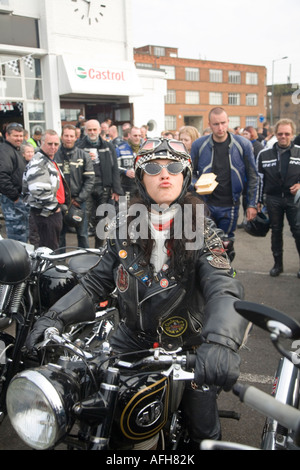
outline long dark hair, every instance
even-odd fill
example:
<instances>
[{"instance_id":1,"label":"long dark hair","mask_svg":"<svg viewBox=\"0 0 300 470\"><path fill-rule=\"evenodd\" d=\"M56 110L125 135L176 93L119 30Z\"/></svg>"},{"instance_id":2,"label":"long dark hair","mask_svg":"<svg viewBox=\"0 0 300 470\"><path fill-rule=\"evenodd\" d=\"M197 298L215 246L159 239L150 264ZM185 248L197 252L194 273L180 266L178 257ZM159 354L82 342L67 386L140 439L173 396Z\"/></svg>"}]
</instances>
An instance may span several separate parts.
<instances>
[{"instance_id":1,"label":"long dark hair","mask_svg":"<svg viewBox=\"0 0 300 470\"><path fill-rule=\"evenodd\" d=\"M191 206L191 220L192 224L191 231L195 232L198 227L197 223L197 219L199 212L199 204L203 209L202 213L204 218L202 227L204 227L206 218L208 214L208 210L202 199L198 196L192 193L187 193L179 205L181 208L179 224L181 224L181 237L177 237L174 231L175 223L171 226L170 233L170 237L164 242L170 259L170 267L176 277L182 277L186 267L195 259L198 249L186 249L187 244L191 243L195 240L187 237L183 226L184 222L183 217L184 206ZM148 226L148 238L138 238L134 242L140 246L144 254L144 259L145 263L150 264L151 255L155 242L150 233L150 229ZM139 204L146 205L141 197L137 196L131 200L130 207L134 204ZM128 219L128 225L135 219L129 216ZM130 237L130 235L127 230L129 244L133 242ZM178 218L176 226L178 230Z\"/></svg>"}]
</instances>

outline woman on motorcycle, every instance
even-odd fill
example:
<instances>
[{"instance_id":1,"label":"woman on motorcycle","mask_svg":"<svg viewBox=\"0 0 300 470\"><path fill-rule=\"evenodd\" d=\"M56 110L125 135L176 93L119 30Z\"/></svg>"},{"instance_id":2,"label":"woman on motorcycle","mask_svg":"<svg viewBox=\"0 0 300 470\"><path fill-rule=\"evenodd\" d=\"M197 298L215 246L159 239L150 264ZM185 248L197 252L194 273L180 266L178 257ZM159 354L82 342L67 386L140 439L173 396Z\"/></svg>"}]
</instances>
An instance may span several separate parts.
<instances>
[{"instance_id":1,"label":"woman on motorcycle","mask_svg":"<svg viewBox=\"0 0 300 470\"><path fill-rule=\"evenodd\" d=\"M187 420L191 442L197 444L204 438L219 439L221 434L216 401L218 386L228 391L238 378L240 361L238 350L243 341L247 323L234 309L234 302L243 297L243 288L235 276L221 241L222 234L205 214L205 206L196 194L188 193L192 174L191 160L182 142L165 139L148 139L140 149L135 161L136 182L140 193L132 202L127 214L119 213L107 241L107 250L100 263L82 278L81 282L53 306L47 314L38 320L28 338L27 347L32 350L48 327L56 327L61 331L69 324L94 319L94 302L104 299L117 287L121 321L111 341L112 349L117 352L130 352L151 348L156 344L168 350L180 348L196 350L195 381L191 384L187 384L181 406Z\"/></svg>"}]
</instances>

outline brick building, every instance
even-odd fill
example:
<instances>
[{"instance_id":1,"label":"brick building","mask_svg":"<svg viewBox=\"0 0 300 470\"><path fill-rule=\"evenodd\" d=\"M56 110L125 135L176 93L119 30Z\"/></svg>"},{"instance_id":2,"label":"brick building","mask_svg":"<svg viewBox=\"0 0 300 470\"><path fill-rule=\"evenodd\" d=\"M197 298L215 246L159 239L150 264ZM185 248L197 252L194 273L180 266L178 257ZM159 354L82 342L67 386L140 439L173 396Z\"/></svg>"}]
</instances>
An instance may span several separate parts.
<instances>
[{"instance_id":1,"label":"brick building","mask_svg":"<svg viewBox=\"0 0 300 470\"><path fill-rule=\"evenodd\" d=\"M165 98L165 129L174 131L185 125L193 125L202 133L208 124L208 114L211 108L221 105L229 115L231 129L237 126L245 127L250 124L256 128L260 125L262 118L266 119L266 68L262 66L229 63L204 60L178 58L178 49L159 46L148 45L134 49L134 58L137 69L141 68L165 70L167 81L167 94Z\"/></svg>"},{"instance_id":2,"label":"brick building","mask_svg":"<svg viewBox=\"0 0 300 470\"><path fill-rule=\"evenodd\" d=\"M268 120L271 124L275 124L279 119L283 118L287 118L291 119L295 122L297 130L298 135L300 132L300 88L298 84L285 83L287 84L275 84L273 87L268 85L267 90L268 99L267 102L267 112ZM272 111L272 93L274 93L273 100L273 114Z\"/></svg>"}]
</instances>

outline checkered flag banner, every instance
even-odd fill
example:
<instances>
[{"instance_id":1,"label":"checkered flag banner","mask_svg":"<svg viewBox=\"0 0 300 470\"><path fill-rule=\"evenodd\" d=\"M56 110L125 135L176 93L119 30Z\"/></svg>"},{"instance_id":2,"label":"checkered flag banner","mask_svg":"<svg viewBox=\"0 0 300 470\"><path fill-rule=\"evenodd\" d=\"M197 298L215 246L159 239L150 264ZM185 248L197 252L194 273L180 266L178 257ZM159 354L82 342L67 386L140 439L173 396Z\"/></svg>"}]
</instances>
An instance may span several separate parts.
<instances>
[{"instance_id":1,"label":"checkered flag banner","mask_svg":"<svg viewBox=\"0 0 300 470\"><path fill-rule=\"evenodd\" d=\"M18 60L13 60L9 62L8 61L7 65L10 70L12 70L15 75L20 75Z\"/></svg>"},{"instance_id":2,"label":"checkered flag banner","mask_svg":"<svg viewBox=\"0 0 300 470\"><path fill-rule=\"evenodd\" d=\"M31 56L27 56L23 58L23 60L25 64L30 70L31 71L33 71L34 62L32 57Z\"/></svg>"}]
</instances>

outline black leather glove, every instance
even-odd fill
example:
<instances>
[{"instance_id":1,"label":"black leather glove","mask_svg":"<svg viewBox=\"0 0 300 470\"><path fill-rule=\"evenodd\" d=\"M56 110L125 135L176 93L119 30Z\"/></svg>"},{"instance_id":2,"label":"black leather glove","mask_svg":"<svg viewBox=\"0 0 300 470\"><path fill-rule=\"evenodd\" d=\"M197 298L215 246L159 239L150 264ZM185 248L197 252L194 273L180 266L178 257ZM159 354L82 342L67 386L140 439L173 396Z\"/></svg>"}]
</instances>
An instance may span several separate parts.
<instances>
[{"instance_id":1,"label":"black leather glove","mask_svg":"<svg viewBox=\"0 0 300 470\"><path fill-rule=\"evenodd\" d=\"M64 330L64 325L62 321L56 318L53 318L53 312L49 312L37 320L29 334L26 340L26 344L25 345L28 351L34 350L36 344L44 340L44 334L47 329L53 327L57 329L60 333Z\"/></svg>"},{"instance_id":2,"label":"black leather glove","mask_svg":"<svg viewBox=\"0 0 300 470\"><path fill-rule=\"evenodd\" d=\"M199 386L206 384L207 385L212 385L221 386L225 391L229 391L237 380L240 373L240 358L239 354L224 346L216 344L204 343L198 347L196 356L195 373L194 382Z\"/></svg>"}]
</instances>

